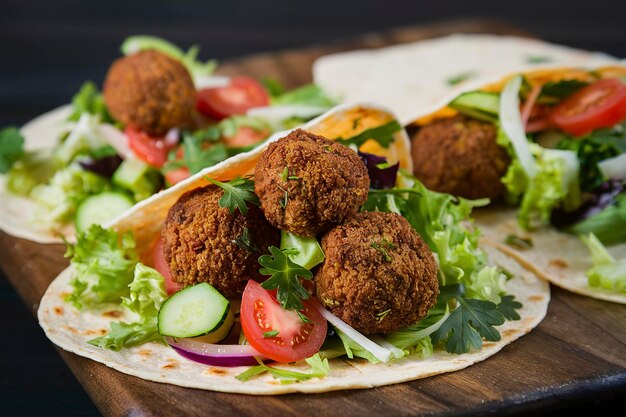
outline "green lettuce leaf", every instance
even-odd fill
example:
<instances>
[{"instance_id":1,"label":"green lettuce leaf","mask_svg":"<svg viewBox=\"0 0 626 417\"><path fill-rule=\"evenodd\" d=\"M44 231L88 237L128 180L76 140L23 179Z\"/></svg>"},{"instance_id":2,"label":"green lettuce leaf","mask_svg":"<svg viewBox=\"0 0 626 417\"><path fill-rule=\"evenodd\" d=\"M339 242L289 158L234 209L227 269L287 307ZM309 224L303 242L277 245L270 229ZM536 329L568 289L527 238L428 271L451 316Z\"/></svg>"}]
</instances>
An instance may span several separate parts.
<instances>
[{"instance_id":1,"label":"green lettuce leaf","mask_svg":"<svg viewBox=\"0 0 626 417\"><path fill-rule=\"evenodd\" d=\"M0 174L7 173L14 163L22 157L24 153L24 139L17 127L8 127L0 130Z\"/></svg>"},{"instance_id":2,"label":"green lettuce leaf","mask_svg":"<svg viewBox=\"0 0 626 417\"><path fill-rule=\"evenodd\" d=\"M580 238L590 251L592 259L593 265L586 273L590 287L597 287L618 292L626 292L626 258L621 259L616 261L608 252L604 246L594 234L592 232L587 236L581 235Z\"/></svg>"},{"instance_id":3,"label":"green lettuce leaf","mask_svg":"<svg viewBox=\"0 0 626 417\"><path fill-rule=\"evenodd\" d=\"M73 96L72 101L73 111L67 120L74 121L79 121L82 114L87 113L99 117L100 121L104 123L114 123L105 105L103 97L94 83L90 81L86 81L81 87L78 93Z\"/></svg>"},{"instance_id":4,"label":"green lettuce leaf","mask_svg":"<svg viewBox=\"0 0 626 417\"><path fill-rule=\"evenodd\" d=\"M568 228L568 232L580 235L585 235L592 233L605 244L610 245L626 241L626 192L617 196L614 204L604 209L599 213L592 216Z\"/></svg>"},{"instance_id":5,"label":"green lettuce leaf","mask_svg":"<svg viewBox=\"0 0 626 417\"><path fill-rule=\"evenodd\" d=\"M7 188L12 192L21 195L27 196L38 185L46 182L52 178L54 174L59 168L47 150L38 150L36 151L26 152L10 169L7 176Z\"/></svg>"},{"instance_id":6,"label":"green lettuce leaf","mask_svg":"<svg viewBox=\"0 0 626 417\"><path fill-rule=\"evenodd\" d=\"M332 107L337 104L331 99L317 86L313 84L309 84L273 97L271 99L271 105L292 105L296 104L323 107ZM279 91L274 84L273 86L274 91Z\"/></svg>"},{"instance_id":7,"label":"green lettuce leaf","mask_svg":"<svg viewBox=\"0 0 626 417\"><path fill-rule=\"evenodd\" d=\"M107 179L94 173L83 170L78 164L73 164L68 167L56 172L49 182L35 186L30 193L31 198L38 204L34 216L34 222L52 230L69 222L73 219L77 206L88 196L102 192L110 186Z\"/></svg>"},{"instance_id":8,"label":"green lettuce leaf","mask_svg":"<svg viewBox=\"0 0 626 417\"><path fill-rule=\"evenodd\" d=\"M131 233L126 233L120 236L116 232L105 229L98 225L92 225L84 234L77 236L76 244L67 244L66 258L70 258L76 272L75 277L71 282L74 291L66 297L66 301L71 303L77 308L87 307L94 308L103 303L119 303L123 297L129 294L129 285L133 279L133 272L138 261L138 257L135 246L135 242Z\"/></svg>"},{"instance_id":9,"label":"green lettuce leaf","mask_svg":"<svg viewBox=\"0 0 626 417\"><path fill-rule=\"evenodd\" d=\"M335 331L338 336L343 344L343 348L347 357L351 359L358 357L363 358L367 360L372 363L377 363L381 361L374 356L371 352L367 350L351 338L337 328L335 326Z\"/></svg>"},{"instance_id":10,"label":"green lettuce leaf","mask_svg":"<svg viewBox=\"0 0 626 417\"><path fill-rule=\"evenodd\" d=\"M163 302L167 297L163 276L157 271L138 262L135 267L133 280L128 286L130 291L128 297L123 298L122 303L128 310L136 315L137 320L131 323L119 322L111 322L111 330L107 335L88 341L92 345L107 349L118 351L122 348L154 341L163 342L163 338L158 334L157 319L158 312Z\"/></svg>"},{"instance_id":11,"label":"green lettuce leaf","mask_svg":"<svg viewBox=\"0 0 626 417\"><path fill-rule=\"evenodd\" d=\"M76 125L58 148L54 151L54 156L60 164L69 164L78 154L88 154L109 145L102 137L99 127L101 121L99 116L88 113L82 113Z\"/></svg>"}]
</instances>

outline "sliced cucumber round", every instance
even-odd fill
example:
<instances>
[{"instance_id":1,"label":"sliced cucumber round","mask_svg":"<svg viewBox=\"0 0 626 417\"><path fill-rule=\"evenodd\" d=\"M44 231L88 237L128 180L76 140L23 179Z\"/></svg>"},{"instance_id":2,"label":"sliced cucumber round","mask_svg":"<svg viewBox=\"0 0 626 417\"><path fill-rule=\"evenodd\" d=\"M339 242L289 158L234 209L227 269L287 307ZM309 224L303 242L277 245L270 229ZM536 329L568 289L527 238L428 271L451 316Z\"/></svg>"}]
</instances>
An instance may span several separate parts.
<instances>
[{"instance_id":1,"label":"sliced cucumber round","mask_svg":"<svg viewBox=\"0 0 626 417\"><path fill-rule=\"evenodd\" d=\"M233 322L233 313L230 314L230 324L227 323L230 310L230 302L207 282L188 287L175 293L162 304L158 314L158 330L160 335L183 338L196 337L220 331L225 333L224 338L228 333Z\"/></svg>"},{"instance_id":2,"label":"sliced cucumber round","mask_svg":"<svg viewBox=\"0 0 626 417\"><path fill-rule=\"evenodd\" d=\"M131 197L124 193L112 191L107 191L87 197L76 209L75 226L78 233L81 233L88 229L92 224L105 224L133 206L134 202Z\"/></svg>"}]
</instances>

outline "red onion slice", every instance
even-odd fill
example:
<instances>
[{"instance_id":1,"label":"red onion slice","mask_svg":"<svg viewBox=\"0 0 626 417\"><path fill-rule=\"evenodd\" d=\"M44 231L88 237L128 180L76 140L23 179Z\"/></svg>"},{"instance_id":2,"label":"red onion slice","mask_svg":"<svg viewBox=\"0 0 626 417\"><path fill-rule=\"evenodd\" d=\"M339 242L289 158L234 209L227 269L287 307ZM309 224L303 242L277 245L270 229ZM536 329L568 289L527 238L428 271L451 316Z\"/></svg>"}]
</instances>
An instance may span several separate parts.
<instances>
[{"instance_id":1,"label":"red onion slice","mask_svg":"<svg viewBox=\"0 0 626 417\"><path fill-rule=\"evenodd\" d=\"M208 365L229 367L257 365L258 363L255 357L263 358L260 353L250 345L225 345L204 343L187 338L181 339L176 339L169 337L165 337L166 342L180 355L193 361Z\"/></svg>"}]
</instances>

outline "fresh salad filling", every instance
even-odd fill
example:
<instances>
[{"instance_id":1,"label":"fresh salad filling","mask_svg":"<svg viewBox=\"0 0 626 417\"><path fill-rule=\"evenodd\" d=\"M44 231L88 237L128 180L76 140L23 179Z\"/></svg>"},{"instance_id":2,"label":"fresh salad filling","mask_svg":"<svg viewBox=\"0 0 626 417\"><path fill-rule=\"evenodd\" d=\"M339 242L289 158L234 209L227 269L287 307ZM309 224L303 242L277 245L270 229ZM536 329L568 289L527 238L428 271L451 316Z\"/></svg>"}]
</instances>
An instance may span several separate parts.
<instances>
[{"instance_id":1,"label":"fresh salad filling","mask_svg":"<svg viewBox=\"0 0 626 417\"><path fill-rule=\"evenodd\" d=\"M452 118L436 119L421 127L414 139L413 155L419 159L432 158L432 153L420 156L426 149L425 140L437 137L447 144L449 136L464 142L463 150L452 146L444 151L461 159L439 163L449 176L433 178L433 170L424 173L416 166L416 175L433 189L441 188L443 182L454 195L486 196L493 199L503 196L506 202L518 206L518 220L523 229L533 230L550 224L565 232L587 236L592 233L597 239L586 238L587 243L611 245L626 242L626 108L626 78L608 72L578 71L570 78L552 80L548 77L516 76L508 82L500 93L485 91L471 91L458 96L448 106L458 114ZM598 279L598 270L590 274L589 284L596 287L601 280L604 288L623 292L626 276L623 271L605 274L603 279ZM472 159L472 175L463 171L467 158ZM512 238L512 244L519 248L519 239ZM462 175L464 180L455 182Z\"/></svg>"},{"instance_id":2,"label":"fresh salad filling","mask_svg":"<svg viewBox=\"0 0 626 417\"><path fill-rule=\"evenodd\" d=\"M497 327L507 320L520 320L517 310L522 306L505 288L510 272L488 265L486 255L478 245L479 231L470 224L472 207L488 204L488 200L472 201L428 190L419 180L381 157L358 151L365 138L374 140L386 148L401 126L395 123L367 130L356 137L332 141L299 129L271 144L262 156L253 178L237 178L225 183L206 178L209 185L184 194L169 212L163 231L155 240L152 253L140 260L131 233L121 234L93 224L66 252L77 272L66 300L79 309L97 308L104 303L118 303L134 315L134 322L113 322L109 333L88 342L101 348L118 350L153 341L167 343L184 358L215 366L252 366L237 376L242 382L266 372L286 383L326 377L330 369L329 359L343 356L387 363L410 355L427 358L435 348L458 354L481 349L483 340L498 341L501 337ZM270 363L288 363L303 360L310 366L309 372L295 372Z\"/></svg>"},{"instance_id":3,"label":"fresh salad filling","mask_svg":"<svg viewBox=\"0 0 626 417\"><path fill-rule=\"evenodd\" d=\"M13 193L31 198L38 204L33 223L47 230L65 234L67 225L74 224L78 233L83 232L93 223L105 223L147 197L229 157L252 149L265 141L273 132L294 127L324 112L335 104L316 87L311 85L286 92L279 83L270 79L263 82L244 76L228 77L213 75L218 63L214 60L202 62L197 59L199 48L195 45L186 52L162 39L146 36L134 36L125 40L121 49L125 56L112 64L100 94L95 83L86 82L72 100L72 109L59 136L52 139L46 149L32 151L17 128L11 127L0 130L0 174L6 174L6 187Z\"/></svg>"}]
</instances>

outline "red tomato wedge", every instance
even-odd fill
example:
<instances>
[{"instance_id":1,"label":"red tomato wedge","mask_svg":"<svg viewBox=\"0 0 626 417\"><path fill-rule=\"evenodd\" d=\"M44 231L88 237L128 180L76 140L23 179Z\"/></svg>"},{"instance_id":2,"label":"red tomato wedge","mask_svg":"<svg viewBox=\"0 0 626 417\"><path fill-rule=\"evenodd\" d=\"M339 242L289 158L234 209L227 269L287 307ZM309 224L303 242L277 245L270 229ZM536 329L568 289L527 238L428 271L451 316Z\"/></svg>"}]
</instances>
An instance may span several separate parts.
<instances>
[{"instance_id":1,"label":"red tomato wedge","mask_svg":"<svg viewBox=\"0 0 626 417\"><path fill-rule=\"evenodd\" d=\"M165 179L168 186L172 186L188 178L190 175L189 168L185 167L169 170L166 172L164 174Z\"/></svg>"},{"instance_id":2,"label":"red tomato wedge","mask_svg":"<svg viewBox=\"0 0 626 417\"><path fill-rule=\"evenodd\" d=\"M234 148L250 146L262 141L270 135L270 132L266 130L257 130L251 127L247 126L243 126L238 128L234 136L224 136L223 140L226 146Z\"/></svg>"},{"instance_id":3,"label":"red tomato wedge","mask_svg":"<svg viewBox=\"0 0 626 417\"><path fill-rule=\"evenodd\" d=\"M555 107L551 114L551 120L559 129L576 136L580 136L599 128L610 127L625 119L626 119L626 85L617 79L603 79L583 88L565 99Z\"/></svg>"},{"instance_id":4,"label":"red tomato wedge","mask_svg":"<svg viewBox=\"0 0 626 417\"><path fill-rule=\"evenodd\" d=\"M307 358L318 352L325 339L327 330L327 323L308 299L303 301L305 309L301 311L311 322L303 323L296 312L284 310L276 300L274 291L270 292L262 288L261 284L250 279L247 284L243 293L240 315L242 329L249 343L263 355L278 362L287 363ZM274 336L269 336L268 332L279 332Z\"/></svg>"},{"instance_id":5,"label":"red tomato wedge","mask_svg":"<svg viewBox=\"0 0 626 417\"><path fill-rule=\"evenodd\" d=\"M170 271L169 267L165 259L163 251L162 238L159 236L154 245L153 256L154 268L160 273L164 276L164 280L166 292L170 295L183 288L179 284L173 281Z\"/></svg>"},{"instance_id":6,"label":"red tomato wedge","mask_svg":"<svg viewBox=\"0 0 626 417\"><path fill-rule=\"evenodd\" d=\"M253 79L248 77L233 77L229 85L224 87L206 88L199 91L197 95L196 109L203 114L218 120L234 115L244 115L250 108L266 106L269 104L269 96L266 90L260 83Z\"/></svg>"},{"instance_id":7,"label":"red tomato wedge","mask_svg":"<svg viewBox=\"0 0 626 417\"><path fill-rule=\"evenodd\" d=\"M160 168L167 162L169 153L175 145L168 145L162 137L154 137L144 132L129 126L125 128L125 133L128 139L129 146L138 158L155 167Z\"/></svg>"}]
</instances>

